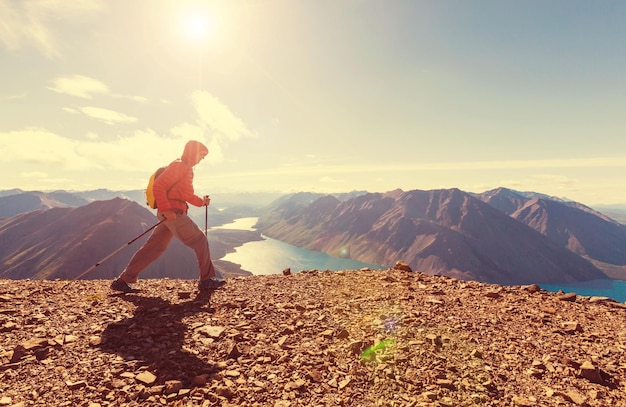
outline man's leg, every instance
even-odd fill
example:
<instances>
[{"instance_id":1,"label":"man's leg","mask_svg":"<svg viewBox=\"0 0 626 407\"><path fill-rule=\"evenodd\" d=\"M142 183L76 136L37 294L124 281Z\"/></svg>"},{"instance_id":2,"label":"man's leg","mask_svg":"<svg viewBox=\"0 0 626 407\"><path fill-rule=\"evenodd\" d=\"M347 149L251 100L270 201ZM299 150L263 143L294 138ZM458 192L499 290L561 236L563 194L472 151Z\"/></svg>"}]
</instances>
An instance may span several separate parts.
<instances>
[{"instance_id":1,"label":"man's leg","mask_svg":"<svg viewBox=\"0 0 626 407\"><path fill-rule=\"evenodd\" d=\"M215 269L210 257L210 251L207 238L198 226L186 215L179 215L176 219L172 221L171 230L182 243L193 249L196 255L200 271L199 273L201 281L208 280L215 277L216 274Z\"/></svg>"},{"instance_id":2,"label":"man's leg","mask_svg":"<svg viewBox=\"0 0 626 407\"><path fill-rule=\"evenodd\" d=\"M144 245L134 254L129 263L118 279L126 283L133 283L137 281L139 273L160 256L165 251L173 236L167 224L175 221L166 221L156 227Z\"/></svg>"}]
</instances>

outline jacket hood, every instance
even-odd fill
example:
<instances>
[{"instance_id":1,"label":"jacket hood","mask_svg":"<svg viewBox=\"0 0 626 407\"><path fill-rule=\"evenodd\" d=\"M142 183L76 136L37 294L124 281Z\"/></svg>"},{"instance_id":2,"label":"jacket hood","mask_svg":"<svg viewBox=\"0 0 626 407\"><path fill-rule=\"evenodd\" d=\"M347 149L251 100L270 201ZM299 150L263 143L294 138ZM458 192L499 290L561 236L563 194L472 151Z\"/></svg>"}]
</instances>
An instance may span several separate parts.
<instances>
[{"instance_id":1,"label":"jacket hood","mask_svg":"<svg viewBox=\"0 0 626 407\"><path fill-rule=\"evenodd\" d=\"M200 142L195 140L191 140L186 143L183 153L181 157L181 160L186 162L192 166L198 163L197 157L197 153L199 152L203 153L202 156L206 156L208 153L208 149L205 145Z\"/></svg>"}]
</instances>

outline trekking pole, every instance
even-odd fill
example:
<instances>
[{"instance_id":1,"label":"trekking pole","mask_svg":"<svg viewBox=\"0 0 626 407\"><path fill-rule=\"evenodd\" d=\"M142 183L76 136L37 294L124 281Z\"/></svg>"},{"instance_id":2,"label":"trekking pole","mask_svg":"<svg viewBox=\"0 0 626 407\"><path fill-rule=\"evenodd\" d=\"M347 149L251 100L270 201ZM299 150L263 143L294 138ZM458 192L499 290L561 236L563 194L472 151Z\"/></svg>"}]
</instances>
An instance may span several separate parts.
<instances>
[{"instance_id":1,"label":"trekking pole","mask_svg":"<svg viewBox=\"0 0 626 407\"><path fill-rule=\"evenodd\" d=\"M134 242L159 225L165 221L165 219L163 219L128 242L95 264L73 279L73 280L77 280L86 275L92 271L101 264Z\"/></svg>"},{"instance_id":2,"label":"trekking pole","mask_svg":"<svg viewBox=\"0 0 626 407\"><path fill-rule=\"evenodd\" d=\"M205 236L209 237L208 236L208 206L209 205L205 206Z\"/></svg>"}]
</instances>

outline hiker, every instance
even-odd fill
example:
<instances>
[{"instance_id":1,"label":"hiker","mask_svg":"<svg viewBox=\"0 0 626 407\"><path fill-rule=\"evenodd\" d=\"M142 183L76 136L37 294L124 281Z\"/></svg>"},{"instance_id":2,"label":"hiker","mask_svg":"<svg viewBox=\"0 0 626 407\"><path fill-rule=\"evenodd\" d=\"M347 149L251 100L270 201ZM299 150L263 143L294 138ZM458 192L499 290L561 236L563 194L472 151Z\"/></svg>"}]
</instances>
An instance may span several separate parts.
<instances>
[{"instance_id":1,"label":"hiker","mask_svg":"<svg viewBox=\"0 0 626 407\"><path fill-rule=\"evenodd\" d=\"M201 230L187 215L188 203L198 207L210 205L210 200L208 196L200 197L194 193L193 182L193 167L201 161L208 153L208 148L198 141L193 140L186 143L182 156L167 166L163 172L154 180L153 190L156 201L158 219L163 221L154 230L144 245L135 253L122 273L110 284L113 290L124 292L132 292L132 288L127 284L137 282L139 273L162 254L166 249L173 236L177 237L180 241L194 250L197 258L200 272L198 287L201 294L207 294L211 291L222 286L225 282L215 278L216 274L215 269L210 257L210 251L208 241L205 235Z\"/></svg>"}]
</instances>

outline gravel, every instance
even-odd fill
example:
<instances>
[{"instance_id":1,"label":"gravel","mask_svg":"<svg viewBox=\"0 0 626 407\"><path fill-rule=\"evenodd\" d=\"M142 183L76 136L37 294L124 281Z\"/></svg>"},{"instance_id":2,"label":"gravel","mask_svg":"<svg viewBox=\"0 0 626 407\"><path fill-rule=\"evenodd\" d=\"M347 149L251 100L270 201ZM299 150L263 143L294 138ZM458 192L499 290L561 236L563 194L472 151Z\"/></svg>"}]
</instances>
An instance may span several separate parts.
<instances>
[{"instance_id":1,"label":"gravel","mask_svg":"<svg viewBox=\"0 0 626 407\"><path fill-rule=\"evenodd\" d=\"M394 269L373 271L366 269L335 272L313 270L288 274L232 278L208 299L196 299L195 280L140 280L137 292L126 294L111 293L108 280L69 281L0 280L0 406L144 406L443 406L626 406L626 305L606 298L583 297L570 293L551 293L534 286L498 286Z\"/></svg>"}]
</instances>

